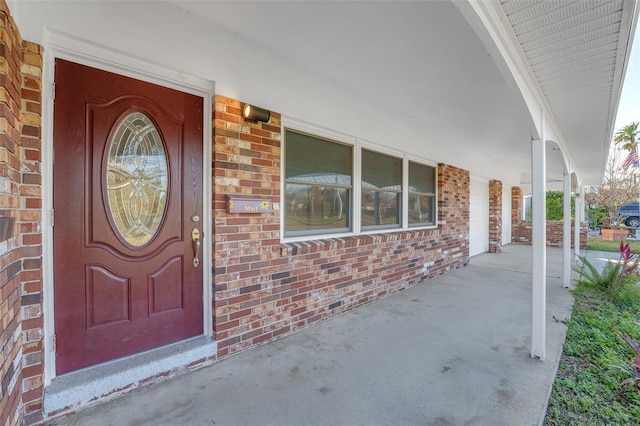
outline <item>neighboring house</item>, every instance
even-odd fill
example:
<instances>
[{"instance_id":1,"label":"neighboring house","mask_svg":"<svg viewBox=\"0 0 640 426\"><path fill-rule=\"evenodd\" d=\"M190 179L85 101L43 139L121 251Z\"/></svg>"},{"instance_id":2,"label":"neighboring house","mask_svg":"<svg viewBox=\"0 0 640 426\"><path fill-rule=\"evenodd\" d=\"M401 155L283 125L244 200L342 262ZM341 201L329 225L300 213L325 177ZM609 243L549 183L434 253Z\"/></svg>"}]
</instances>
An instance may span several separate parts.
<instances>
[{"instance_id":1,"label":"neighboring house","mask_svg":"<svg viewBox=\"0 0 640 426\"><path fill-rule=\"evenodd\" d=\"M200 367L462 266L476 253L499 252L523 219L522 196L533 193L532 356L544 359L545 249L544 195L548 181L579 197L581 185L598 183L602 175L637 17L636 1L506 1L496 2L157 2L0 1L0 123L0 226L1 351L0 424L35 423L185 369ZM571 260L571 225L567 208L562 226L567 286ZM257 106L255 119L242 117L245 105Z\"/></svg>"}]
</instances>

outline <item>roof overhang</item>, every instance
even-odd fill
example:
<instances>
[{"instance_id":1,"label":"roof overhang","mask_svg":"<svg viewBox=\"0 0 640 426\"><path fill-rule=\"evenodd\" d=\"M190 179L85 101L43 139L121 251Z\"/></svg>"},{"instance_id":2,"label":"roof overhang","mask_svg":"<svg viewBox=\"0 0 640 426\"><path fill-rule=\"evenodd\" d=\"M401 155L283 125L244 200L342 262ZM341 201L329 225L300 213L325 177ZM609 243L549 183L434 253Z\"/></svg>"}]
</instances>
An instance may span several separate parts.
<instances>
[{"instance_id":1,"label":"roof overhang","mask_svg":"<svg viewBox=\"0 0 640 426\"><path fill-rule=\"evenodd\" d=\"M530 140L541 137L542 115L548 124L545 134L550 144L547 175L550 182L561 181L566 170L575 173L582 184L599 183L605 163L637 15L635 0L587 1L493 1L471 0L467 2L436 1L396 2L255 1L251 2L143 1L112 2L62 1L9 2L24 39L47 45L47 34L61 34L181 72L215 82L217 93L283 113L283 117L334 131L354 138L470 170L474 174L503 181L507 185L526 185L531 176Z\"/></svg>"},{"instance_id":2,"label":"roof overhang","mask_svg":"<svg viewBox=\"0 0 640 426\"><path fill-rule=\"evenodd\" d=\"M637 2L630 0L568 2L563 0L547 1L519 1L483 2L474 0L468 3L477 13L516 79L534 118L543 111L550 126L552 140L563 155L564 169L577 173L582 184L599 184L603 175L609 151L614 125L638 15ZM537 127L540 132L539 119Z\"/></svg>"}]
</instances>

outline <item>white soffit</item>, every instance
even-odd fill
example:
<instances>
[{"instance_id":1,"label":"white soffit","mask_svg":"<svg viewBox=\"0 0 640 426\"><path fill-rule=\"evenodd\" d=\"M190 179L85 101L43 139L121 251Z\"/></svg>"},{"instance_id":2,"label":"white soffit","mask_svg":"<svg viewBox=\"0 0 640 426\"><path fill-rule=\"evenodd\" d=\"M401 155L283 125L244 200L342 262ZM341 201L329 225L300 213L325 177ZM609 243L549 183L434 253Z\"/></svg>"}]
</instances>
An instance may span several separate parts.
<instances>
[{"instance_id":1,"label":"white soffit","mask_svg":"<svg viewBox=\"0 0 640 426\"><path fill-rule=\"evenodd\" d=\"M626 64L628 60L630 38L635 5L635 1L613 0L582 0L578 1L556 0L539 1L535 0L503 0L499 3L527 61L544 98L587 184L600 182L609 147Z\"/></svg>"}]
</instances>

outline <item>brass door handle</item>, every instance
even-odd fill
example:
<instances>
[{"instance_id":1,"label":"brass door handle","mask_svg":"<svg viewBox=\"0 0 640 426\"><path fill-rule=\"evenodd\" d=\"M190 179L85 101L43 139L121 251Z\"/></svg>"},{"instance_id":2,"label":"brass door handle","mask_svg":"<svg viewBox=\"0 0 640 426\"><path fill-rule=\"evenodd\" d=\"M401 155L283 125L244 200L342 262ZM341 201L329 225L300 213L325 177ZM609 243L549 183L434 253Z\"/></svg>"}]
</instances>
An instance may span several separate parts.
<instances>
[{"instance_id":1,"label":"brass door handle","mask_svg":"<svg viewBox=\"0 0 640 426\"><path fill-rule=\"evenodd\" d=\"M194 253L195 251L193 262L193 267L196 268L199 266L199 254L201 243L201 237L200 232L197 228L193 228L191 235L194 246Z\"/></svg>"}]
</instances>

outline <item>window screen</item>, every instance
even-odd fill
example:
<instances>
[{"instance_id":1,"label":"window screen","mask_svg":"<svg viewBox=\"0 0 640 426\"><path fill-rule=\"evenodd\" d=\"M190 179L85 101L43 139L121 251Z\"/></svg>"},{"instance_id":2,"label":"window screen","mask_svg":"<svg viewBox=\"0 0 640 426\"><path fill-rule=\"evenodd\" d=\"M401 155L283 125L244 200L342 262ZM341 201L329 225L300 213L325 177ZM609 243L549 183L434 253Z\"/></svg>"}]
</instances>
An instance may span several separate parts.
<instances>
[{"instance_id":1,"label":"window screen","mask_svg":"<svg viewBox=\"0 0 640 426\"><path fill-rule=\"evenodd\" d=\"M351 146L289 130L285 134L285 207L285 237L347 232L351 230L352 171L353 155Z\"/></svg>"},{"instance_id":2,"label":"window screen","mask_svg":"<svg viewBox=\"0 0 640 426\"><path fill-rule=\"evenodd\" d=\"M430 166L409 161L409 190L408 213L409 226L425 226L435 224L435 168Z\"/></svg>"},{"instance_id":3,"label":"window screen","mask_svg":"<svg viewBox=\"0 0 640 426\"><path fill-rule=\"evenodd\" d=\"M363 229L388 228L401 227L402 208L402 159L363 149L362 154L362 182L361 225Z\"/></svg>"}]
</instances>

